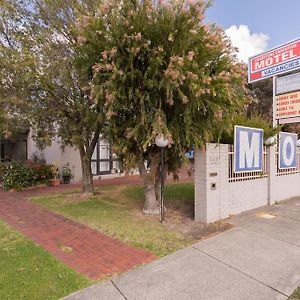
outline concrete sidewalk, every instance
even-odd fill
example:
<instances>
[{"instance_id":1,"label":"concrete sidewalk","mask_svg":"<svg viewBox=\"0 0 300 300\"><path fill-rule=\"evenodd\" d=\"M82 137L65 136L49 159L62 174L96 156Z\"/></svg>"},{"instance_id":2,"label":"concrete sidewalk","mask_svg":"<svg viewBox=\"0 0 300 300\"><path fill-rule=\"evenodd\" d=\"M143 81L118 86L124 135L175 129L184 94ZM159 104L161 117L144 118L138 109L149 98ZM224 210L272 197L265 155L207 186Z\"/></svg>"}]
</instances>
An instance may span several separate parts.
<instances>
[{"instance_id":1,"label":"concrete sidewalk","mask_svg":"<svg viewBox=\"0 0 300 300\"><path fill-rule=\"evenodd\" d=\"M204 299L211 300L215 299L262 300L287 299L300 284L300 198L295 198L270 207L265 207L233 217L231 222L237 226L231 230L203 241L149 264L127 272L104 283L95 285L64 298L70 300L81 299L96 300L101 299L106 300L123 299Z\"/></svg>"}]
</instances>

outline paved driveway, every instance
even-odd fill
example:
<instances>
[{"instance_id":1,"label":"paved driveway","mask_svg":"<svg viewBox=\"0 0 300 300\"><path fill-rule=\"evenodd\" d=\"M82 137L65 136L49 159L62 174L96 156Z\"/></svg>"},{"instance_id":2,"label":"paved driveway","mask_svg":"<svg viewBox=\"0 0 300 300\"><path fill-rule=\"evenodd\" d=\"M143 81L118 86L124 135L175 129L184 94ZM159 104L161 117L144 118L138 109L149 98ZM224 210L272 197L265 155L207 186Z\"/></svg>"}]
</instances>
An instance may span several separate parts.
<instances>
[{"instance_id":1,"label":"paved driveway","mask_svg":"<svg viewBox=\"0 0 300 300\"><path fill-rule=\"evenodd\" d=\"M203 241L149 264L127 272L104 283L95 285L67 297L68 300L81 299L95 300L102 299L150 299L204 299L211 300L215 299L262 300L287 299L300 284L300 198L295 198L270 207L265 207L233 217L230 221L237 226L233 229Z\"/></svg>"}]
</instances>

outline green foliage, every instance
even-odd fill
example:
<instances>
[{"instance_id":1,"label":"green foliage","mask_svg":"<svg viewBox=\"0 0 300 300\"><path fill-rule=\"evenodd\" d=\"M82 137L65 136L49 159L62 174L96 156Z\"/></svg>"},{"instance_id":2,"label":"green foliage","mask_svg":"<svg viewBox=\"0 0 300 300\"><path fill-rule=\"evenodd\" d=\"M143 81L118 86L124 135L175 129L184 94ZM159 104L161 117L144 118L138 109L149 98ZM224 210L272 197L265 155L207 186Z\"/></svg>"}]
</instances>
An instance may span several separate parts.
<instances>
[{"instance_id":1,"label":"green foliage","mask_svg":"<svg viewBox=\"0 0 300 300\"><path fill-rule=\"evenodd\" d=\"M215 142L218 142L228 144L233 144L234 140L234 126L236 125L255 128L260 128L264 130L264 138L265 140L269 138L269 137L276 136L279 132L281 130L282 126L278 126L274 128L271 125L270 121L269 121L263 117L257 114L247 118L247 116L245 115L238 115L233 119L232 126L230 130L222 132L220 139L216 137Z\"/></svg>"},{"instance_id":2,"label":"green foliage","mask_svg":"<svg viewBox=\"0 0 300 300\"><path fill-rule=\"evenodd\" d=\"M30 187L37 184L46 182L52 178L52 165L37 165L25 164L22 162L14 161L4 166L3 169L3 187L5 190L14 189L18 190L24 188Z\"/></svg>"},{"instance_id":3,"label":"green foliage","mask_svg":"<svg viewBox=\"0 0 300 300\"><path fill-rule=\"evenodd\" d=\"M293 294L291 295L289 299L292 300L299 300L300 298L300 286L299 288L295 290Z\"/></svg>"},{"instance_id":4,"label":"green foliage","mask_svg":"<svg viewBox=\"0 0 300 300\"><path fill-rule=\"evenodd\" d=\"M103 126L103 112L104 106L89 99L91 95L90 78L81 75L75 67L74 61L77 56L78 36L75 29L76 20L80 16L95 12L102 0L59 0L55 1L41 0L30 0L20 1L2 0L0 8L0 120L1 122L1 103L6 100L13 104L13 111L18 113L28 120L33 131L33 137L41 149L50 144L55 135L60 137L63 145L71 145L78 149L82 160L90 161L96 143ZM85 163L82 168L87 168L84 173L91 176L90 163Z\"/></svg>"},{"instance_id":5,"label":"green foliage","mask_svg":"<svg viewBox=\"0 0 300 300\"><path fill-rule=\"evenodd\" d=\"M65 177L71 177L72 175L72 173L69 163L67 163L63 166L62 171L62 176Z\"/></svg>"},{"instance_id":6,"label":"green foliage","mask_svg":"<svg viewBox=\"0 0 300 300\"><path fill-rule=\"evenodd\" d=\"M28 187L32 186L35 182L34 173L33 169L29 166L22 164L24 163L18 162L13 162L8 165L8 166L6 170L6 174L3 177L3 188L7 190L12 189L19 189Z\"/></svg>"},{"instance_id":7,"label":"green foliage","mask_svg":"<svg viewBox=\"0 0 300 300\"><path fill-rule=\"evenodd\" d=\"M30 167L34 170L35 183L39 183L48 182L52 177L53 179L52 169L52 165L39 164L35 164Z\"/></svg>"},{"instance_id":8,"label":"green foliage","mask_svg":"<svg viewBox=\"0 0 300 300\"><path fill-rule=\"evenodd\" d=\"M273 103L273 82L272 78L268 79L249 84L249 88L251 92L254 99L254 101L248 106L247 110L248 116L250 116L254 114L258 114L262 116L263 118L271 123L272 121L272 117L273 111L272 107Z\"/></svg>"},{"instance_id":9,"label":"green foliage","mask_svg":"<svg viewBox=\"0 0 300 300\"><path fill-rule=\"evenodd\" d=\"M7 163L0 163L0 182L1 184L3 180L3 176L5 175L7 168Z\"/></svg>"},{"instance_id":10,"label":"green foliage","mask_svg":"<svg viewBox=\"0 0 300 300\"><path fill-rule=\"evenodd\" d=\"M203 24L203 15L207 3L201 0L190 2L189 7L186 1L179 1L153 6L150 1L121 1L105 1L95 16L82 17L78 29L81 39L81 46L77 49L81 53L78 67L92 77L92 95L95 103L105 100L106 116L108 127L106 134L120 155L127 161L150 161L158 150L154 142L156 136L162 134L168 138L170 147L167 151L168 166L177 169L182 164L185 151L193 146L200 147L213 139L213 132L229 128L234 113L243 107L247 98L245 91L245 69L235 60L234 51L222 29L214 25Z\"/></svg>"}]
</instances>

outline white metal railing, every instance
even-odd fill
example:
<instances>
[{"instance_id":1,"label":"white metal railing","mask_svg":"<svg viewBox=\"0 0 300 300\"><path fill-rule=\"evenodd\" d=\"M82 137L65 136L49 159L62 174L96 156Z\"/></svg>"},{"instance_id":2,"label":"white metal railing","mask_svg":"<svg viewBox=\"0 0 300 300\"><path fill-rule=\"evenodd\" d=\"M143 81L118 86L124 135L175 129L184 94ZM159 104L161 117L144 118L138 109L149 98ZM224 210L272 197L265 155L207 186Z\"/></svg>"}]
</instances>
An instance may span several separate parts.
<instances>
[{"instance_id":1,"label":"white metal railing","mask_svg":"<svg viewBox=\"0 0 300 300\"><path fill-rule=\"evenodd\" d=\"M229 178L229 182L247 181L248 180L259 179L268 177L267 170L267 154L266 147L264 147L263 158L263 172L259 171L242 173L235 173L234 170L234 149L233 145L228 145L229 149L228 154Z\"/></svg>"},{"instance_id":2,"label":"white metal railing","mask_svg":"<svg viewBox=\"0 0 300 300\"><path fill-rule=\"evenodd\" d=\"M279 168L279 164L278 159L279 161L279 155L278 150L277 148L276 155L276 161L277 171L276 176L280 176L284 175L295 174L300 173L300 151L297 146L297 151L296 155L297 155L296 163L297 161L296 168L280 169Z\"/></svg>"}]
</instances>

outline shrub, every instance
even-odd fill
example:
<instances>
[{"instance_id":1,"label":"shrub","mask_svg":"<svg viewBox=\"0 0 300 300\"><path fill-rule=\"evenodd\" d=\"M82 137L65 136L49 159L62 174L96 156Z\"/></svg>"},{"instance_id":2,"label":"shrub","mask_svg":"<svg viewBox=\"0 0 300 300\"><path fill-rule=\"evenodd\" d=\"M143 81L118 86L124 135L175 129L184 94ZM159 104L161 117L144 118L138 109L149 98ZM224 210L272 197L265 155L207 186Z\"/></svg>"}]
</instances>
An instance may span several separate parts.
<instances>
[{"instance_id":1,"label":"shrub","mask_svg":"<svg viewBox=\"0 0 300 300\"><path fill-rule=\"evenodd\" d=\"M37 183L41 183L49 181L52 177L53 178L52 170L52 166L51 165L37 164L35 165L32 166L32 167L35 173L36 177L36 181Z\"/></svg>"},{"instance_id":2,"label":"shrub","mask_svg":"<svg viewBox=\"0 0 300 300\"><path fill-rule=\"evenodd\" d=\"M8 165L7 163L0 163L0 182L1 184L3 180L3 176L5 175Z\"/></svg>"},{"instance_id":3,"label":"shrub","mask_svg":"<svg viewBox=\"0 0 300 300\"><path fill-rule=\"evenodd\" d=\"M34 185L36 179L34 171L32 167L22 164L24 163L18 162L11 162L8 166L5 174L3 177L3 187L5 190L14 189L19 189L27 187Z\"/></svg>"},{"instance_id":4,"label":"shrub","mask_svg":"<svg viewBox=\"0 0 300 300\"><path fill-rule=\"evenodd\" d=\"M53 177L52 176L51 165L49 165L33 164L35 165L14 161L5 166L3 178L3 188L6 190L13 189L17 189L17 190L35 185L40 183L44 183Z\"/></svg>"}]
</instances>

